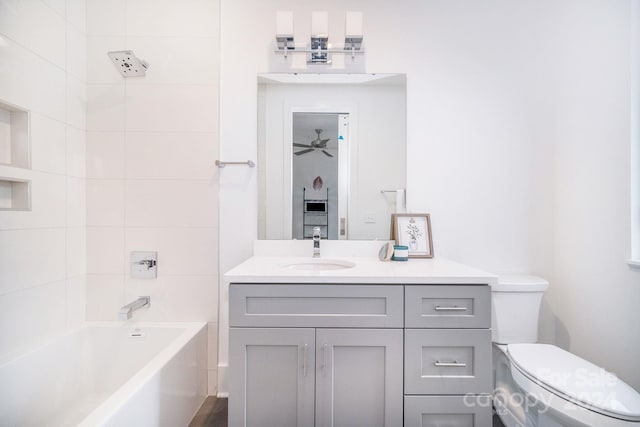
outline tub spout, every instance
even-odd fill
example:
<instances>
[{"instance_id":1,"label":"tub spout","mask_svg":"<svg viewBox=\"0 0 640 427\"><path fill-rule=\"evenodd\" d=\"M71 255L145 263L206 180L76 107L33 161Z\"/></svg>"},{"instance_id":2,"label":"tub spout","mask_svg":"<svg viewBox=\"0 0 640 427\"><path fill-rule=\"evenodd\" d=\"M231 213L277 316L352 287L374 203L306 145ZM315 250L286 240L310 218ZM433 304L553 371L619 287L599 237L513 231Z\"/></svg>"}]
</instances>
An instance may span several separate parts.
<instances>
[{"instance_id":1,"label":"tub spout","mask_svg":"<svg viewBox=\"0 0 640 427\"><path fill-rule=\"evenodd\" d=\"M146 307L150 307L150 296L141 296L136 300L124 306L119 310L119 314L118 316L119 320L125 321L131 319L133 312L141 308Z\"/></svg>"}]
</instances>

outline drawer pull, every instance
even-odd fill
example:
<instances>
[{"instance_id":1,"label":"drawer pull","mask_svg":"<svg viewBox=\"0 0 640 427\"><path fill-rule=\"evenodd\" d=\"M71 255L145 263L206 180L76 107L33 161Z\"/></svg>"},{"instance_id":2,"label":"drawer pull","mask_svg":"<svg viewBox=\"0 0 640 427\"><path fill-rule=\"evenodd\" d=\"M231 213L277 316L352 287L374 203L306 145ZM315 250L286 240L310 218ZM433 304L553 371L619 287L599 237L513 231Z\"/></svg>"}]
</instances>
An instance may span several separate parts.
<instances>
[{"instance_id":1,"label":"drawer pull","mask_svg":"<svg viewBox=\"0 0 640 427\"><path fill-rule=\"evenodd\" d=\"M465 367L468 365L465 363L458 363L457 361L451 362L453 363L448 362L444 362L436 361L434 364L434 366L439 367Z\"/></svg>"},{"instance_id":2,"label":"drawer pull","mask_svg":"<svg viewBox=\"0 0 640 427\"><path fill-rule=\"evenodd\" d=\"M435 309L437 311L466 311L467 309L467 307L450 306L436 306Z\"/></svg>"}]
</instances>

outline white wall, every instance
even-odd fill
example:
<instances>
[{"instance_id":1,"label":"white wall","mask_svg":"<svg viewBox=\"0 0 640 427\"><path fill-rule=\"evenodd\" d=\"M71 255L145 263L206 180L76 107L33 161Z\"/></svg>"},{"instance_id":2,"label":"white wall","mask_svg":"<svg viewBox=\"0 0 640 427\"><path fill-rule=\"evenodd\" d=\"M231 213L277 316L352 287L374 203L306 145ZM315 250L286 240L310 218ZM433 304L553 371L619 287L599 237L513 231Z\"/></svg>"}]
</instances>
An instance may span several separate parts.
<instances>
[{"instance_id":1,"label":"white wall","mask_svg":"<svg viewBox=\"0 0 640 427\"><path fill-rule=\"evenodd\" d=\"M32 211L0 211L0 359L39 344L84 320L85 302L85 87L86 76L85 55L85 1L0 0L0 100L31 112L31 169L21 169L0 165L0 175L32 180Z\"/></svg>"},{"instance_id":2,"label":"white wall","mask_svg":"<svg viewBox=\"0 0 640 427\"><path fill-rule=\"evenodd\" d=\"M640 315L637 305L640 300L640 270L631 268L625 263L630 257L631 242L630 173L631 39L630 24L631 10L629 1L603 2L568 1L557 12L558 24L566 31L556 38L557 51L553 109L555 119L553 132L554 152L554 271L545 309L550 312L547 320L554 328L545 338L554 338L558 344L614 372L640 390L640 372L637 367L640 356L640 335L637 331Z\"/></svg>"},{"instance_id":3,"label":"white wall","mask_svg":"<svg viewBox=\"0 0 640 427\"><path fill-rule=\"evenodd\" d=\"M218 266L218 177L214 164L218 148L218 118L219 6L217 0L123 0L117 1L87 0L88 111L87 128L87 248L88 252L87 315L88 320L116 320L119 307L143 295L151 295L151 308L134 312L134 320L171 321L209 321L209 376L210 392L215 393L216 382ZM131 49L139 57L149 62L150 66L144 78L122 78L108 58L107 51ZM158 251L158 279L132 279L129 274L130 251Z\"/></svg>"},{"instance_id":4,"label":"white wall","mask_svg":"<svg viewBox=\"0 0 640 427\"><path fill-rule=\"evenodd\" d=\"M629 339L629 328L637 318L630 305L638 299L638 273L625 267L629 249L629 97L629 0L611 2L566 0L513 2L508 0L352 1L327 1L320 6L288 0L276 2L221 0L221 157L256 160L256 74L283 68L272 52L276 10L294 10L296 34L308 34L311 10L329 10L330 38L341 41L345 10L363 10L366 72L407 73L408 209L431 212L435 254L498 273L530 273L549 278L553 285L545 303L544 338L567 345L560 335L570 336L570 349L617 373L640 389L640 380L632 362L640 357L638 334ZM247 168L231 170L221 177L220 246L228 249L220 257L221 273L251 255L251 242L257 235L257 173ZM226 283L221 287L220 328L220 367L226 367ZM595 224L600 224L599 239L592 239ZM619 310L612 297L624 302Z\"/></svg>"}]
</instances>

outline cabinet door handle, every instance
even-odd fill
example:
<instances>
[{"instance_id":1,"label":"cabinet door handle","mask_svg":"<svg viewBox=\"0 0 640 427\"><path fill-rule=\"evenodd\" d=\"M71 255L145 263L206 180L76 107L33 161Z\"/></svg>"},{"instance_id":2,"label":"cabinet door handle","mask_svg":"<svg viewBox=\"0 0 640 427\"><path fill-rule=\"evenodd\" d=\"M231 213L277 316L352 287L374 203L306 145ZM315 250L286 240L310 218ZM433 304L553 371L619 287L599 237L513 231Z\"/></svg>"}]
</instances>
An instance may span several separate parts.
<instances>
[{"instance_id":1,"label":"cabinet door handle","mask_svg":"<svg viewBox=\"0 0 640 427\"><path fill-rule=\"evenodd\" d=\"M457 361L451 362L441 362L437 360L434 364L434 366L439 367L465 367L468 365L465 363L458 363Z\"/></svg>"},{"instance_id":2,"label":"cabinet door handle","mask_svg":"<svg viewBox=\"0 0 640 427\"><path fill-rule=\"evenodd\" d=\"M323 348L323 360L321 368L324 370L327 366L327 344L323 344L322 348Z\"/></svg>"},{"instance_id":3,"label":"cabinet door handle","mask_svg":"<svg viewBox=\"0 0 640 427\"><path fill-rule=\"evenodd\" d=\"M435 309L437 311L466 311L467 309L467 307L450 306L436 306Z\"/></svg>"},{"instance_id":4,"label":"cabinet door handle","mask_svg":"<svg viewBox=\"0 0 640 427\"><path fill-rule=\"evenodd\" d=\"M308 344L304 344L303 349L303 376L305 377L307 376L307 372L308 354Z\"/></svg>"}]
</instances>

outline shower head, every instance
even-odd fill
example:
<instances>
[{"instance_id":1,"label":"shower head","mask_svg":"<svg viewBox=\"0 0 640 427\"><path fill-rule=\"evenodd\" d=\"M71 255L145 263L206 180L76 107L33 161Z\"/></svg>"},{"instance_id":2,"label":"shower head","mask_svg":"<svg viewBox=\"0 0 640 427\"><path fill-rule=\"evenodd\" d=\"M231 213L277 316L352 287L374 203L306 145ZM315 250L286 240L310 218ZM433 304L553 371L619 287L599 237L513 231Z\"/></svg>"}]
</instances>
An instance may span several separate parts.
<instances>
[{"instance_id":1,"label":"shower head","mask_svg":"<svg viewBox=\"0 0 640 427\"><path fill-rule=\"evenodd\" d=\"M140 59L130 50L126 50L124 51L114 51L108 52L108 55L123 77L139 77L144 76L149 65L146 61Z\"/></svg>"}]
</instances>

